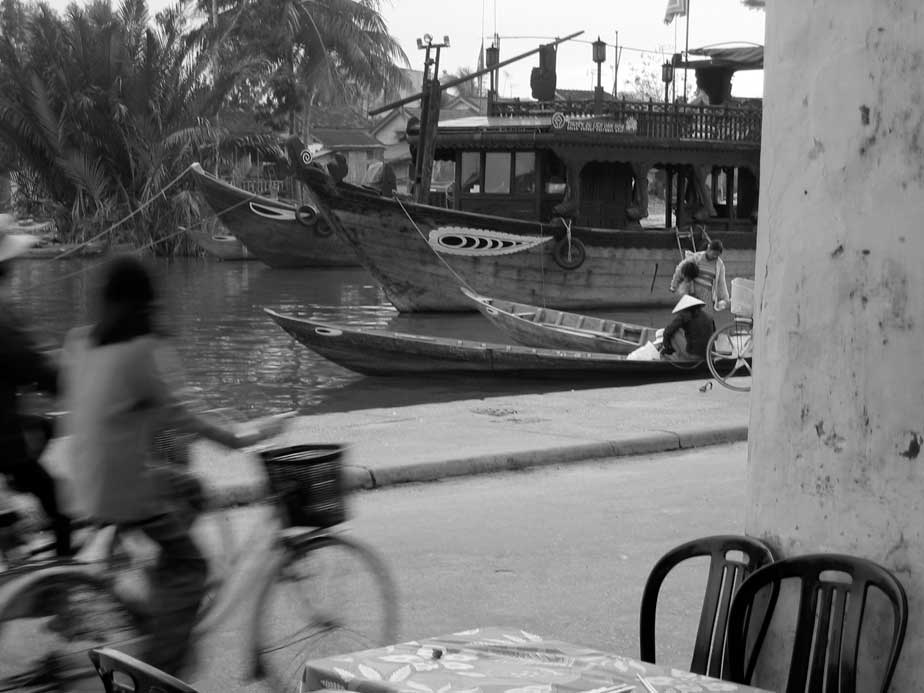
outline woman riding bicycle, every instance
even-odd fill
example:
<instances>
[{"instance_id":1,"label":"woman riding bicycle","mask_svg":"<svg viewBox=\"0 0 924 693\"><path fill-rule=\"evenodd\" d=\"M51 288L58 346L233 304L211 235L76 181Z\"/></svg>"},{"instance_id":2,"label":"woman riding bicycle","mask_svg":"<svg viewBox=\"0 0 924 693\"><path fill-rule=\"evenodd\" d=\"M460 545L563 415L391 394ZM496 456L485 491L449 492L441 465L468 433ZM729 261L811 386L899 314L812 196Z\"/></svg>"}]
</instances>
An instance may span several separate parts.
<instances>
[{"instance_id":1,"label":"woman riding bicycle","mask_svg":"<svg viewBox=\"0 0 924 693\"><path fill-rule=\"evenodd\" d=\"M154 442L159 432L167 428L189 431L234 449L251 445L280 432L281 423L265 424L261 430L235 431L215 423L196 413L184 396L184 384L178 356L156 324L157 295L151 275L140 259L121 257L110 261L105 268L96 324L72 330L66 338L62 356L62 388L67 410L63 433L68 436L73 502L78 513L97 521L140 530L159 546L159 557L152 571L149 617L151 637L140 657L148 663L176 675L186 662L193 622L206 587L207 562L190 535L188 516L178 511L177 475L160 473L165 463L158 456Z\"/></svg>"}]
</instances>

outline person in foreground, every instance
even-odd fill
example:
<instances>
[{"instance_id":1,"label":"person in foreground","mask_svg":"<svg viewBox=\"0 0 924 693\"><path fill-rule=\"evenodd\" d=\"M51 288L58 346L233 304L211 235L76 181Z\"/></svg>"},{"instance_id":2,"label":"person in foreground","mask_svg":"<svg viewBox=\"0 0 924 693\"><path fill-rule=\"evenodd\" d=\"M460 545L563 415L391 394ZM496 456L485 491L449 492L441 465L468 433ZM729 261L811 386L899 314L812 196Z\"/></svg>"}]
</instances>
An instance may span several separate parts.
<instances>
[{"instance_id":1,"label":"person in foreground","mask_svg":"<svg viewBox=\"0 0 924 693\"><path fill-rule=\"evenodd\" d=\"M703 310L704 302L690 295L685 295L678 302L672 312L676 316L664 330L662 338L661 355L663 359L682 361L692 361L705 359L709 339L715 330L714 320Z\"/></svg>"},{"instance_id":2,"label":"person in foreground","mask_svg":"<svg viewBox=\"0 0 924 693\"><path fill-rule=\"evenodd\" d=\"M142 660L176 676L187 664L193 623L206 585L207 561L190 534L190 516L177 492L176 476L159 473L166 470L153 442L164 427L190 431L233 449L251 445L282 430L279 422L243 432L222 427L195 413L183 395L183 382L178 356L154 322L157 296L152 278L144 264L131 256L112 259L104 269L96 324L74 329L66 337L62 357L62 388L68 413L64 422L72 467L72 499L77 510L96 521L139 530L159 546L159 557L150 575L150 607L146 611L151 635L139 655Z\"/></svg>"},{"instance_id":3,"label":"person in foreground","mask_svg":"<svg viewBox=\"0 0 924 693\"><path fill-rule=\"evenodd\" d=\"M721 241L712 239L704 251L692 253L676 266L670 285L670 290L673 294L681 287L689 294L701 300L711 306L716 313L728 307L730 299L725 276L725 266L721 256L725 250ZM695 277L689 282L689 275L684 273L690 263L696 266Z\"/></svg>"},{"instance_id":4,"label":"person in foreground","mask_svg":"<svg viewBox=\"0 0 924 693\"><path fill-rule=\"evenodd\" d=\"M57 367L37 346L5 296L0 302L0 421L0 472L6 479L13 490L34 494L51 523L55 538L55 548L58 555L63 557L71 554L71 522L59 506L55 482L39 461L41 449L48 438L47 432L38 430L42 422L23 415L18 404L20 389L32 386L50 394L57 392ZM37 241L36 237L24 234L4 234L0 238L0 280L8 277L13 259L23 253ZM30 445L30 439L41 438L39 446ZM39 436L30 436L33 428L37 430Z\"/></svg>"}]
</instances>

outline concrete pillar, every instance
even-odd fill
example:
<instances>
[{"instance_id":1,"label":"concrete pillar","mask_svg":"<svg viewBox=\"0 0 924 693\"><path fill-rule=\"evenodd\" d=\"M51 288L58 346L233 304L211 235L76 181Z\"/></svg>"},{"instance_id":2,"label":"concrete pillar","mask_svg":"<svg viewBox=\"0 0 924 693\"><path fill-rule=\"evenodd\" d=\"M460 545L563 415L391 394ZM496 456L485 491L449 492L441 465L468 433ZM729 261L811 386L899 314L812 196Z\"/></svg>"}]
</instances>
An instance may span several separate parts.
<instances>
[{"instance_id":1,"label":"concrete pillar","mask_svg":"<svg viewBox=\"0 0 924 693\"><path fill-rule=\"evenodd\" d=\"M924 9L917 0L773 0L766 5L765 89L756 282L759 302L755 328L755 374L751 396L747 533L770 539L786 556L823 550L865 556L893 570L909 592L911 620L893 691L924 691L924 400ZM858 690L875 690L861 681Z\"/></svg>"}]
</instances>

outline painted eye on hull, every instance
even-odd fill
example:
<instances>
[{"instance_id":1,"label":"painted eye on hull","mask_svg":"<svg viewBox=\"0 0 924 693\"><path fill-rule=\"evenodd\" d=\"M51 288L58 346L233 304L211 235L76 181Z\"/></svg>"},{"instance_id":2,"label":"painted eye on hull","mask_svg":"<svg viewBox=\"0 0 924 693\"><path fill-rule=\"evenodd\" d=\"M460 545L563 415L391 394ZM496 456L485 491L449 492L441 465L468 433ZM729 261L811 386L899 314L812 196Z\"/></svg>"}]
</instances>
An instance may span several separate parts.
<instances>
[{"instance_id":1,"label":"painted eye on hull","mask_svg":"<svg viewBox=\"0 0 924 693\"><path fill-rule=\"evenodd\" d=\"M487 230L455 227L442 227L430 231L429 244L436 250L449 254L469 255L473 256L484 255L496 255L524 251L551 240L551 238L519 236L512 234Z\"/></svg>"},{"instance_id":2,"label":"painted eye on hull","mask_svg":"<svg viewBox=\"0 0 924 693\"><path fill-rule=\"evenodd\" d=\"M251 202L249 205L250 210L255 214L264 218L278 220L288 221L295 220L295 215L294 211L285 210L269 207Z\"/></svg>"}]
</instances>

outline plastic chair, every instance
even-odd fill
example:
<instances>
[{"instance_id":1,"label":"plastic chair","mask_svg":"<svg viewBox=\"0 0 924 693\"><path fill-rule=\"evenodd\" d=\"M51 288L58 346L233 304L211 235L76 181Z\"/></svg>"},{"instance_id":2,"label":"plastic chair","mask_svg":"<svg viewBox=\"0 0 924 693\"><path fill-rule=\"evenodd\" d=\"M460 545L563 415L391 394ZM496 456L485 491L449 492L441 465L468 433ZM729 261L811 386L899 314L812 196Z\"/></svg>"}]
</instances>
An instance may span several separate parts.
<instances>
[{"instance_id":1,"label":"plastic chair","mask_svg":"<svg viewBox=\"0 0 924 693\"><path fill-rule=\"evenodd\" d=\"M89 656L102 682L106 693L197 693L197 691L182 681L154 667L121 652L110 648L100 648L90 651ZM131 684L123 683L117 680L117 673L130 680Z\"/></svg>"},{"instance_id":2,"label":"plastic chair","mask_svg":"<svg viewBox=\"0 0 924 693\"><path fill-rule=\"evenodd\" d=\"M800 583L797 617L785 693L853 693L856 689L856 669L861 630L869 589L876 586L892 605L893 624L886 667L879 690L885 692L889 687L904 640L908 611L906 594L901 584L888 570L869 560L840 554L812 554L782 560L757 571L742 584L734 599L729 617L729 668L731 679L739 683L750 683L767 628L777 605L776 598L763 615L763 621L755 639L748 638L756 595L767 588L778 592L783 581L791 579ZM839 580L825 572L835 572L849 576L849 581Z\"/></svg>"},{"instance_id":3,"label":"plastic chair","mask_svg":"<svg viewBox=\"0 0 924 693\"><path fill-rule=\"evenodd\" d=\"M662 584L670 571L683 561L697 557L710 556L710 564L690 669L691 672L720 678L725 671L726 627L729 610L733 595L746 576L774 560L771 549L757 539L736 535L716 535L689 541L668 552L653 567L645 584L640 611L640 658L645 662L656 663L655 633L657 602ZM726 555L731 551L742 552L744 560L732 560Z\"/></svg>"}]
</instances>

